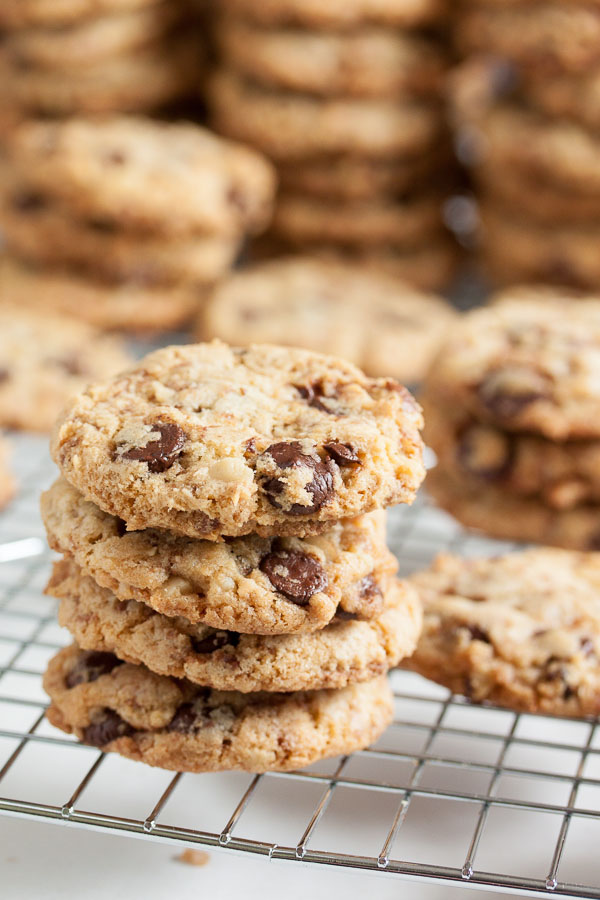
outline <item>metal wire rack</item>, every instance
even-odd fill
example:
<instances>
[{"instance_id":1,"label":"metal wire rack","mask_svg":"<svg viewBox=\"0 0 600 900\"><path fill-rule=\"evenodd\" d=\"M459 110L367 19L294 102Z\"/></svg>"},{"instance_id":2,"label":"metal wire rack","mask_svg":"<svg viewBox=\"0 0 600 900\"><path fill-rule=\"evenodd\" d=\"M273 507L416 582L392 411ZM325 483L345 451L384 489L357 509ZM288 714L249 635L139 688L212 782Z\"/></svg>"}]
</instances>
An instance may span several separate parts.
<instances>
[{"instance_id":1,"label":"metal wire rack","mask_svg":"<svg viewBox=\"0 0 600 900\"><path fill-rule=\"evenodd\" d=\"M0 516L0 812L150 838L264 855L269 859L358 868L391 875L542 896L600 897L600 731L593 721L560 720L476 706L408 673L393 673L397 708L394 723L376 745L360 753L317 764L301 772L255 776L240 774L181 775L153 769L83 746L51 727L44 718L46 699L39 680L48 658L70 639L55 623L55 602L41 594L50 560L37 510L39 493L55 475L43 439L17 438L14 457L22 490L9 511ZM406 572L426 564L441 548L476 556L510 547L466 534L447 516L421 499L413 508L391 511L390 542Z\"/></svg>"}]
</instances>

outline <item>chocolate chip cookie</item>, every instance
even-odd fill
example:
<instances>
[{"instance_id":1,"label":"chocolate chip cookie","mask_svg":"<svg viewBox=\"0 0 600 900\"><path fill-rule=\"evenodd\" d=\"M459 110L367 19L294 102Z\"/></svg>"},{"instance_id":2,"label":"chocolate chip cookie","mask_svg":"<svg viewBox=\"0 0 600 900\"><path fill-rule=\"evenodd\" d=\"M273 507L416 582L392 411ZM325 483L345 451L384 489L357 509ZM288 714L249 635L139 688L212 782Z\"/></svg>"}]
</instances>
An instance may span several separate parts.
<instances>
[{"instance_id":1,"label":"chocolate chip cookie","mask_svg":"<svg viewBox=\"0 0 600 900\"><path fill-rule=\"evenodd\" d=\"M331 353L352 361L373 376L390 375L404 381L416 381L422 376L448 327L457 316L450 306L440 298L423 293L384 273L377 273L355 263L342 264L308 257L290 257L259 264L233 274L219 285L201 310L198 322L198 336L204 338L218 337L233 344L270 342L305 347L314 351Z\"/></svg>"},{"instance_id":2,"label":"chocolate chip cookie","mask_svg":"<svg viewBox=\"0 0 600 900\"><path fill-rule=\"evenodd\" d=\"M61 478L42 496L42 512L51 548L72 558L84 571L123 602L133 598L168 616L180 616L196 626L199 622L218 630L269 634L313 632L325 626L335 615L369 619L381 614L385 587L397 564L385 544L385 516L379 512L333 524L325 534L310 538L263 538L252 535L222 543L187 538L154 529L126 533L123 521L102 511Z\"/></svg>"},{"instance_id":3,"label":"chocolate chip cookie","mask_svg":"<svg viewBox=\"0 0 600 900\"><path fill-rule=\"evenodd\" d=\"M329 0L327 4L314 0L262 0L261 4L250 0L223 0L224 11L264 26L301 25L309 28L338 29L351 28L368 24L378 24L402 27L409 27L443 19L447 12L446 3L441 0Z\"/></svg>"},{"instance_id":4,"label":"chocolate chip cookie","mask_svg":"<svg viewBox=\"0 0 600 900\"><path fill-rule=\"evenodd\" d=\"M192 624L183 618L169 618L134 600L120 601L109 590L100 587L73 562L63 561L56 564L47 591L60 599L59 623L68 629L82 649L113 653L126 662L145 666L158 674L181 678L216 689L246 692L339 689L353 683L368 681L385 673L414 650L421 627L421 607L413 589L393 578L386 587L385 608L375 619L360 621L343 613L323 629L312 634L267 636L244 634Z\"/></svg>"},{"instance_id":5,"label":"chocolate chip cookie","mask_svg":"<svg viewBox=\"0 0 600 900\"><path fill-rule=\"evenodd\" d=\"M237 769L253 772L286 771L301 768L317 760L364 748L380 736L392 719L393 707L392 695L385 677L333 691L326 690L288 694L223 692L197 686L190 681L157 675L144 667L123 663L111 654L82 651L74 645L59 652L50 662L43 683L52 701L47 713L50 723L66 732L73 732L84 743L155 766L178 771L204 772Z\"/></svg>"},{"instance_id":6,"label":"chocolate chip cookie","mask_svg":"<svg viewBox=\"0 0 600 900\"><path fill-rule=\"evenodd\" d=\"M489 559L463 559L446 555L439 557L430 570L416 574L411 579L424 603L424 629L415 655L403 665L477 702L486 701L520 711L569 716L597 716L600 709L600 683L598 661L600 650L600 553L580 553L542 548Z\"/></svg>"},{"instance_id":7,"label":"chocolate chip cookie","mask_svg":"<svg viewBox=\"0 0 600 900\"><path fill-rule=\"evenodd\" d=\"M336 521L398 502L411 502L423 478L421 412L411 395L393 379L370 379L349 363L306 351L266 345L237 350L218 342L166 348L151 354L119 378L92 386L67 406L54 432L51 451L67 480L101 508L125 520L128 529L159 527L181 534L213 540L255 532L264 536L303 535L324 532Z\"/></svg>"}]
</instances>

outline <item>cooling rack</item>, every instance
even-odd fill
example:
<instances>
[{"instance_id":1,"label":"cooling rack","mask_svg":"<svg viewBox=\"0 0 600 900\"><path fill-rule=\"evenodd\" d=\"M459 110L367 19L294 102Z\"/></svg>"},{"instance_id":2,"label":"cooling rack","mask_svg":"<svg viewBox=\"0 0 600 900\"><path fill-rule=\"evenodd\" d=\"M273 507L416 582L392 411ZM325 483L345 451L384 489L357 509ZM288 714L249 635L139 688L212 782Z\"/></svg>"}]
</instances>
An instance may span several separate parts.
<instances>
[{"instance_id":1,"label":"cooling rack","mask_svg":"<svg viewBox=\"0 0 600 900\"><path fill-rule=\"evenodd\" d=\"M9 513L0 514L0 812L153 839L263 855L269 859L365 869L380 874L538 896L600 897L600 732L593 722L559 720L473 705L409 673L394 673L395 720L384 736L369 750L314 765L300 772L254 776L237 773L180 776L150 768L80 745L47 723L40 677L48 658L69 639L55 622L55 603L42 593L50 562L37 509L39 493L55 477L44 440L19 437L13 443L21 490ZM466 535L452 519L422 499L411 508L390 511L390 541L405 573L424 565L442 548L473 556L508 550L510 545Z\"/></svg>"}]
</instances>

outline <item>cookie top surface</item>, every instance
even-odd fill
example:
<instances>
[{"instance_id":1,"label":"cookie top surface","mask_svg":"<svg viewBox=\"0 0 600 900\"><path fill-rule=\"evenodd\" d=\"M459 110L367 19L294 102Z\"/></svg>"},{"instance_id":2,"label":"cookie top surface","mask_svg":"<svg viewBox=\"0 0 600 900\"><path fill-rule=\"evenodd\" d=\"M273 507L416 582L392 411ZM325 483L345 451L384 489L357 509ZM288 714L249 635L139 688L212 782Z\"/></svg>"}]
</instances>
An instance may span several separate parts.
<instances>
[{"instance_id":1,"label":"cookie top surface","mask_svg":"<svg viewBox=\"0 0 600 900\"><path fill-rule=\"evenodd\" d=\"M154 4L158 0L3 0L0 10L0 26L8 28L17 28L35 25L53 26L77 22L95 15L127 11L143 8Z\"/></svg>"},{"instance_id":2,"label":"cookie top surface","mask_svg":"<svg viewBox=\"0 0 600 900\"><path fill-rule=\"evenodd\" d=\"M97 121L75 118L64 121L28 122L15 131L8 151L18 173L33 188L66 204L74 212L115 223L164 232L217 231L236 234L245 229L260 229L267 223L275 184L274 173L269 163L250 149L230 143L195 125L159 123L136 117L116 116Z\"/></svg>"},{"instance_id":3,"label":"cookie top surface","mask_svg":"<svg viewBox=\"0 0 600 900\"><path fill-rule=\"evenodd\" d=\"M235 344L269 342L301 346L315 351L332 353L352 361L374 376L389 375L410 382L418 379L426 369L436 348L456 314L443 299L424 293L390 276L369 270L359 264L342 264L311 258L291 257L264 263L233 274L217 288L200 314L198 329L200 337L217 337Z\"/></svg>"},{"instance_id":4,"label":"cookie top surface","mask_svg":"<svg viewBox=\"0 0 600 900\"><path fill-rule=\"evenodd\" d=\"M391 720L393 711L392 695L385 677L338 690L286 693L250 693L213 691L183 680L157 675L142 666L121 663L113 654L88 653L74 646L63 649L50 661L43 683L53 702L47 714L51 723L78 736L82 742L163 768L195 772L237 769L255 772L298 769L320 758L366 747L380 735Z\"/></svg>"},{"instance_id":5,"label":"cookie top surface","mask_svg":"<svg viewBox=\"0 0 600 900\"><path fill-rule=\"evenodd\" d=\"M326 4L313 0L265 0L258 4L250 0L226 0L223 4L225 11L264 25L302 25L315 28L336 28L353 27L370 23L377 24L409 26L423 24L443 18L448 9L444 0L374 0L331 0Z\"/></svg>"},{"instance_id":6,"label":"cookie top surface","mask_svg":"<svg viewBox=\"0 0 600 900\"><path fill-rule=\"evenodd\" d=\"M424 605L424 631L415 656L406 665L478 700L486 700L524 710L570 715L597 715L600 708L600 678L598 674L597 656L600 651L600 555L542 548L488 559L464 559L442 555L428 571L416 574L409 580L417 588Z\"/></svg>"},{"instance_id":7,"label":"cookie top surface","mask_svg":"<svg viewBox=\"0 0 600 900\"><path fill-rule=\"evenodd\" d=\"M91 380L111 375L130 364L131 360L121 339L102 335L94 329L70 318L37 311L24 310L16 305L16 298L6 297L7 302L0 302L0 425L34 431L49 431L67 400L86 386ZM0 281L0 296L5 292Z\"/></svg>"},{"instance_id":8,"label":"cookie top surface","mask_svg":"<svg viewBox=\"0 0 600 900\"><path fill-rule=\"evenodd\" d=\"M600 432L600 300L565 298L559 291L538 296L534 287L530 293L524 288L518 297L509 295L490 306L467 314L454 327L431 367L427 382L432 396L452 397L478 418L515 431L530 430L556 440L579 437L597 437Z\"/></svg>"},{"instance_id":9,"label":"cookie top surface","mask_svg":"<svg viewBox=\"0 0 600 900\"><path fill-rule=\"evenodd\" d=\"M213 629L204 625L192 625L185 619L165 616L134 600L120 601L107 589L100 587L74 563L63 561L56 565L47 591L61 599L59 623L69 629L80 648L114 653L123 661L145 665L156 673L189 680L195 683L221 690L254 691L290 691L341 688L349 684L370 680L386 672L414 650L421 625L421 608L414 590L393 579L387 588L385 609L370 621L337 620L322 630L308 635L251 635Z\"/></svg>"},{"instance_id":10,"label":"cookie top surface","mask_svg":"<svg viewBox=\"0 0 600 900\"><path fill-rule=\"evenodd\" d=\"M68 406L55 430L51 453L69 482L103 509L124 519L129 529L157 527L211 540L255 532L265 535L300 535L325 531L333 522L397 502L411 502L423 477L420 409L406 389L391 379L370 379L352 365L332 357L270 345L234 349L217 341L207 344L168 347L152 353L119 378L91 386Z\"/></svg>"},{"instance_id":11,"label":"cookie top surface","mask_svg":"<svg viewBox=\"0 0 600 900\"><path fill-rule=\"evenodd\" d=\"M110 589L119 600L137 599L161 613L219 629L264 634L312 632L327 625L336 614L368 619L381 613L387 581L396 569L396 562L385 545L385 516L381 511L333 525L325 534L310 538L266 538L250 535L221 543L173 535L153 529L125 533L123 523L91 503L61 478L42 496L42 513L52 548L68 555L101 585Z\"/></svg>"}]
</instances>

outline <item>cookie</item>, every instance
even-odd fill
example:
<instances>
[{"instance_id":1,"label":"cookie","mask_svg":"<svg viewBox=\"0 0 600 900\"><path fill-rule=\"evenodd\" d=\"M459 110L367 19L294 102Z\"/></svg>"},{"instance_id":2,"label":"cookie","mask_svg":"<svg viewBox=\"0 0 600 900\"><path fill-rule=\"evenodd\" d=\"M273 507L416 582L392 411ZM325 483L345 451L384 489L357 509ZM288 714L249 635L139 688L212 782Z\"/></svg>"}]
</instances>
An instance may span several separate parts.
<instances>
[{"instance_id":1,"label":"cookie","mask_svg":"<svg viewBox=\"0 0 600 900\"><path fill-rule=\"evenodd\" d=\"M267 86L325 96L362 97L398 97L432 95L441 90L446 62L441 46L430 40L408 33L385 28L371 28L345 32L312 31L295 28L279 29L259 27L247 21L226 16L216 25L216 36L222 59L228 67L244 77Z\"/></svg>"},{"instance_id":2,"label":"cookie","mask_svg":"<svg viewBox=\"0 0 600 900\"><path fill-rule=\"evenodd\" d=\"M155 110L195 91L203 72L202 52L194 35L183 33L172 36L164 46L153 46L104 62L61 70L22 68L15 65L8 52L0 52L0 103L13 102L25 110L29 116L52 116L107 115L116 113L141 113Z\"/></svg>"},{"instance_id":3,"label":"cookie","mask_svg":"<svg viewBox=\"0 0 600 900\"><path fill-rule=\"evenodd\" d=\"M351 361L373 376L387 375L409 382L418 380L424 373L455 314L449 305L440 298L422 293L388 275L371 271L358 264L345 264L305 257L289 257L259 264L232 274L215 289L199 315L197 333L201 339L219 338L233 344L272 343L296 346L340 356Z\"/></svg>"},{"instance_id":4,"label":"cookie","mask_svg":"<svg viewBox=\"0 0 600 900\"><path fill-rule=\"evenodd\" d=\"M0 189L0 225L7 250L13 255L35 266L64 267L83 275L106 281L127 282L154 289L166 286L208 285L228 272L239 252L239 241L228 235L193 235L186 237L165 237L115 228L102 220L76 220L49 204L40 196L19 191L9 197L3 196Z\"/></svg>"},{"instance_id":5,"label":"cookie","mask_svg":"<svg viewBox=\"0 0 600 900\"><path fill-rule=\"evenodd\" d=\"M544 79L536 72L524 79L523 88L529 102L547 116L557 118L572 119L583 126L595 130L600 126L600 67L596 66L591 70L573 75L562 74L550 79Z\"/></svg>"},{"instance_id":6,"label":"cookie","mask_svg":"<svg viewBox=\"0 0 600 900\"><path fill-rule=\"evenodd\" d=\"M534 498L555 509L568 509L586 503L600 503L600 441L586 440L554 442L527 432L522 434L508 432L486 423L481 423L458 409L439 405L432 396L422 398L426 423L425 438L436 454L440 469L456 478L478 479L482 486L495 485L513 494Z\"/></svg>"},{"instance_id":7,"label":"cookie","mask_svg":"<svg viewBox=\"0 0 600 900\"><path fill-rule=\"evenodd\" d=\"M224 141L197 125L164 123L131 117L116 116L98 121L76 119L27 123L15 133L9 150L17 174L30 189L67 206L73 215L101 220L122 228L146 229L166 234L225 233L237 236L246 231L260 231L268 223L275 185L274 173L270 164L252 150Z\"/></svg>"},{"instance_id":8,"label":"cookie","mask_svg":"<svg viewBox=\"0 0 600 900\"><path fill-rule=\"evenodd\" d=\"M94 280L63 270L30 267L11 259L0 257L0 305L11 304L34 311L61 314L80 319L101 330L121 330L146 335L179 328L195 316L204 300L203 290L183 287L161 288L145 287L134 282L115 284Z\"/></svg>"},{"instance_id":9,"label":"cookie","mask_svg":"<svg viewBox=\"0 0 600 900\"><path fill-rule=\"evenodd\" d=\"M362 27L368 24L395 26L406 28L438 21L445 18L448 9L444 0L348 0L331 0L326 4L313 0L262 0L261 4L249 0L221 0L225 12L263 26L305 26L309 28L338 29Z\"/></svg>"},{"instance_id":10,"label":"cookie","mask_svg":"<svg viewBox=\"0 0 600 900\"><path fill-rule=\"evenodd\" d=\"M431 568L411 578L424 603L424 629L416 654L403 665L477 702L486 701L518 711L566 716L597 716L600 710L600 684L598 661L600 650L600 555L541 548L487 559L464 559L448 555L439 556Z\"/></svg>"},{"instance_id":11,"label":"cookie","mask_svg":"<svg viewBox=\"0 0 600 900\"><path fill-rule=\"evenodd\" d=\"M121 663L113 655L82 651L74 645L61 651L50 661L43 683L52 701L46 715L53 726L76 735L82 742L158 767L179 771L202 772L238 769L254 772L295 770L322 758L363 749L379 737L393 718L393 698L385 677L339 690L292 693L250 693L213 691L188 681L156 675L144 667Z\"/></svg>"},{"instance_id":12,"label":"cookie","mask_svg":"<svg viewBox=\"0 0 600 900\"><path fill-rule=\"evenodd\" d=\"M342 241L345 245L374 246L392 244L409 247L424 242L430 234L438 232L442 226L442 197L439 193L428 191L415 194L409 191L408 196L380 200L356 201L324 200L297 193L284 192L279 195L271 227L276 234L281 234L287 242L301 247L308 243L333 242Z\"/></svg>"},{"instance_id":13,"label":"cookie","mask_svg":"<svg viewBox=\"0 0 600 900\"><path fill-rule=\"evenodd\" d=\"M57 27L37 27L15 31L5 35L4 44L13 65L22 69L29 67L63 70L72 66L87 66L111 61L112 57L131 53L160 39L173 24L181 19L182 9L178 4L163 1L158 3Z\"/></svg>"},{"instance_id":14,"label":"cookie","mask_svg":"<svg viewBox=\"0 0 600 900\"><path fill-rule=\"evenodd\" d=\"M175 677L220 690L285 692L343 688L350 684L368 681L385 673L415 649L421 625L421 607L415 592L394 579L386 589L386 608L377 618L367 621L335 621L314 634L267 636L215 630L203 625L192 625L183 618L169 618L134 600L120 601L108 590L99 586L73 563L63 561L56 564L47 591L61 600L58 622L68 629L81 649L113 653L121 660L146 667L157 674Z\"/></svg>"},{"instance_id":15,"label":"cookie","mask_svg":"<svg viewBox=\"0 0 600 900\"><path fill-rule=\"evenodd\" d=\"M433 363L427 379L427 389L440 405L449 404L473 415L478 421L490 423L507 430L535 432L552 440L599 437L600 431L598 412L600 405L600 302L596 300L567 298L559 293L554 297L532 291L530 298L524 293L464 315L452 330Z\"/></svg>"},{"instance_id":16,"label":"cookie","mask_svg":"<svg viewBox=\"0 0 600 900\"><path fill-rule=\"evenodd\" d=\"M465 5L455 24L455 39L462 55L479 52L506 58L525 68L531 68L549 75L566 71L581 73L600 61L600 8L587 4L575 5L547 0L547 2L518 5L504 9L477 5Z\"/></svg>"},{"instance_id":17,"label":"cookie","mask_svg":"<svg viewBox=\"0 0 600 900\"><path fill-rule=\"evenodd\" d=\"M536 497L526 497L508 493L504 487L493 484L482 485L481 478L470 478L462 474L457 478L437 467L429 473L427 479L427 489L438 505L452 514L460 522L466 526L502 540L543 544L584 551L600 549L600 505L591 503L559 510L548 505Z\"/></svg>"},{"instance_id":18,"label":"cookie","mask_svg":"<svg viewBox=\"0 0 600 900\"><path fill-rule=\"evenodd\" d=\"M156 527L210 540L256 532L264 536L319 534L337 521L397 502L411 502L423 478L421 412L409 393L392 379L369 379L350 363L306 351L266 345L236 350L218 342L166 348L149 355L121 378L92 386L68 407L54 433L52 453L68 481L105 510L125 520L129 529Z\"/></svg>"},{"instance_id":19,"label":"cookie","mask_svg":"<svg viewBox=\"0 0 600 900\"><path fill-rule=\"evenodd\" d=\"M228 137L245 142L264 151L271 159L288 161L327 154L344 153L376 159L397 158L415 153L424 146L430 146L443 129L439 106L433 103L407 101L403 105L392 99L356 98L316 98L309 95L271 90L244 81L233 73L222 70L211 79L207 91L213 126Z\"/></svg>"},{"instance_id":20,"label":"cookie","mask_svg":"<svg viewBox=\"0 0 600 900\"><path fill-rule=\"evenodd\" d=\"M371 618L382 612L384 588L396 569L396 561L385 545L385 516L379 512L334 524L324 535L310 538L263 538L251 535L221 543L178 536L153 529L125 533L122 521L100 510L61 478L42 496L42 514L52 548L73 558L77 565L120 600L134 599L169 617L179 616L196 626L198 622L217 630L264 634L305 633L321 629L337 615Z\"/></svg>"},{"instance_id":21,"label":"cookie","mask_svg":"<svg viewBox=\"0 0 600 900\"><path fill-rule=\"evenodd\" d=\"M6 441L0 437L0 509L2 509L10 503L16 492L16 483L10 468L10 448Z\"/></svg>"},{"instance_id":22,"label":"cookie","mask_svg":"<svg viewBox=\"0 0 600 900\"><path fill-rule=\"evenodd\" d=\"M58 26L83 20L95 16L111 13L119 13L143 8L157 4L157 0L3 0L0 10L0 27L9 29L30 26Z\"/></svg>"},{"instance_id":23,"label":"cookie","mask_svg":"<svg viewBox=\"0 0 600 900\"><path fill-rule=\"evenodd\" d=\"M74 394L83 389L90 380L109 376L129 364L130 360L121 341L114 337L100 336L96 331L82 323L64 317L25 310L19 307L7 304L0 306L0 426L42 432L50 430L65 402Z\"/></svg>"},{"instance_id":24,"label":"cookie","mask_svg":"<svg viewBox=\"0 0 600 900\"><path fill-rule=\"evenodd\" d=\"M600 234L600 228L596 222L571 225L528 223L515 215L497 211L489 204L482 205L480 210L483 227L483 254L487 268L493 281L500 285L522 281L545 282L577 288L583 291L596 291L600 286L600 260L597 251Z\"/></svg>"}]
</instances>

